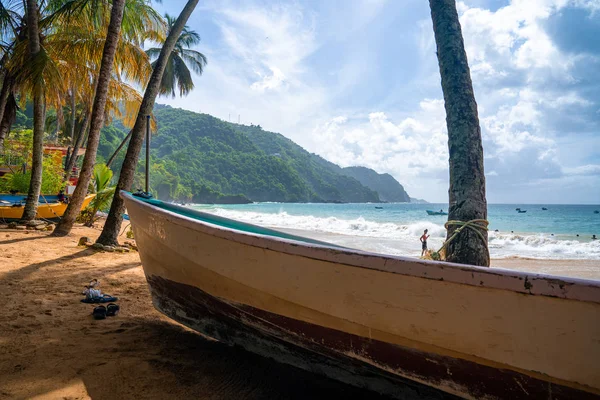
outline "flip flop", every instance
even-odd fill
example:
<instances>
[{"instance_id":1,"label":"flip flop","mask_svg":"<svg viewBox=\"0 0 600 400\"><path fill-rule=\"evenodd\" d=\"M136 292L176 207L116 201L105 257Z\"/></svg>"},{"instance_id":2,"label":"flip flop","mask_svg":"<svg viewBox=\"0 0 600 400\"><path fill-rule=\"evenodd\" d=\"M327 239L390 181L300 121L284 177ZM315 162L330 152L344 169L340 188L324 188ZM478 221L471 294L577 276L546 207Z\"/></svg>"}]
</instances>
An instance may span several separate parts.
<instances>
[{"instance_id":1,"label":"flip flop","mask_svg":"<svg viewBox=\"0 0 600 400\"><path fill-rule=\"evenodd\" d=\"M102 306L99 306L94 308L92 314L95 320L105 319L107 314L107 310L106 307Z\"/></svg>"},{"instance_id":2,"label":"flip flop","mask_svg":"<svg viewBox=\"0 0 600 400\"><path fill-rule=\"evenodd\" d=\"M82 299L81 302L86 303L105 303L117 301L118 299L119 298L115 297L105 294L101 297L99 297Z\"/></svg>"},{"instance_id":3,"label":"flip flop","mask_svg":"<svg viewBox=\"0 0 600 400\"><path fill-rule=\"evenodd\" d=\"M107 308L106 316L116 316L119 312L120 308L117 304L111 303L109 304L108 304L106 308Z\"/></svg>"}]
</instances>

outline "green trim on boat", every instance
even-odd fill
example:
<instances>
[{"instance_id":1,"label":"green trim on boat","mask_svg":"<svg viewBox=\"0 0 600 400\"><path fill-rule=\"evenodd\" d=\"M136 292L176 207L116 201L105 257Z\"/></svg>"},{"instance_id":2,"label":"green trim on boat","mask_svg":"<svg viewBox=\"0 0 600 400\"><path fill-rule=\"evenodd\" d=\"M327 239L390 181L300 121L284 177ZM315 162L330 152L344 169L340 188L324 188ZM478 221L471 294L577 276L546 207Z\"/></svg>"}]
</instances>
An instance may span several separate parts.
<instances>
[{"instance_id":1,"label":"green trim on boat","mask_svg":"<svg viewBox=\"0 0 600 400\"><path fill-rule=\"evenodd\" d=\"M128 192L124 192L128 195L130 195L137 200L142 201L165 210L200 221L227 228L247 233L269 236L308 243L343 249L349 248L334 244L291 234L243 222L227 218L181 206L155 199L148 199L136 196Z\"/></svg>"}]
</instances>

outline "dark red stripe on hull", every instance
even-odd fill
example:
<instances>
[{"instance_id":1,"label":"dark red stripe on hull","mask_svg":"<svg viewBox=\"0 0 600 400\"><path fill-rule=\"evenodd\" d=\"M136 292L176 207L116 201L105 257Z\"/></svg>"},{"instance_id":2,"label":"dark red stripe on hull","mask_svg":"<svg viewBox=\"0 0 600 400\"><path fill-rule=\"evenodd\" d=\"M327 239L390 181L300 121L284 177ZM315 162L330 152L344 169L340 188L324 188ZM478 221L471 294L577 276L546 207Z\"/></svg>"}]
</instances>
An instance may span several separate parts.
<instances>
[{"instance_id":1,"label":"dark red stripe on hull","mask_svg":"<svg viewBox=\"0 0 600 400\"><path fill-rule=\"evenodd\" d=\"M463 395L477 398L522 399L596 399L600 397L593 394L534 378L511 370L494 368L469 361L416 350L351 334L282 316L242 304L233 304L221 300L195 287L152 276L148 280L155 306L162 312L177 321L208 336L227 343L239 345L252 352L360 387L364 387L397 398L452 398L453 396L431 387L452 387ZM371 361L383 369L347 356L351 352ZM389 372L390 369L406 376L413 377L428 384L418 383Z\"/></svg>"}]
</instances>

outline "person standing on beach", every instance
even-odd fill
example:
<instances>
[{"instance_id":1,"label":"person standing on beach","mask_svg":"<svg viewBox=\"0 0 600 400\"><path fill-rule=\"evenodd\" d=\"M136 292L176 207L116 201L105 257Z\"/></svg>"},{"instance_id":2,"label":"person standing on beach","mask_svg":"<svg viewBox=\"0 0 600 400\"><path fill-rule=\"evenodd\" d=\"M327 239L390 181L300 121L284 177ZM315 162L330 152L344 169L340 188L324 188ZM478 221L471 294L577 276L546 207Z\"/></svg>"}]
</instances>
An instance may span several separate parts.
<instances>
[{"instance_id":1,"label":"person standing on beach","mask_svg":"<svg viewBox=\"0 0 600 400\"><path fill-rule=\"evenodd\" d=\"M420 238L420 240L422 244L422 252L421 257L424 255L427 250L427 239L428 239L430 235L427 235L428 231L429 230L425 229L423 234Z\"/></svg>"}]
</instances>

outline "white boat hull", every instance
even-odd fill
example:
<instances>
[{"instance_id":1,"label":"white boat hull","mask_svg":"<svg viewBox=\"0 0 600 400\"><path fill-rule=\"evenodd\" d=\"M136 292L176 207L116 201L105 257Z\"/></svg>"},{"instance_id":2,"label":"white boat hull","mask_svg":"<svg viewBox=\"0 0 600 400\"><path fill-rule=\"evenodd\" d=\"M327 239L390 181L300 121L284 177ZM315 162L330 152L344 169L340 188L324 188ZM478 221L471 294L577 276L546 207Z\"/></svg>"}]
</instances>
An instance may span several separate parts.
<instances>
[{"instance_id":1,"label":"white boat hull","mask_svg":"<svg viewBox=\"0 0 600 400\"><path fill-rule=\"evenodd\" d=\"M399 398L424 396L443 397L447 394L470 398L596 398L600 392L600 287L599 282L543 276L496 269L487 269L373 254L233 230L178 214L183 208L170 205L168 211L123 193L155 306L168 316L208 336L290 364Z\"/></svg>"}]
</instances>

